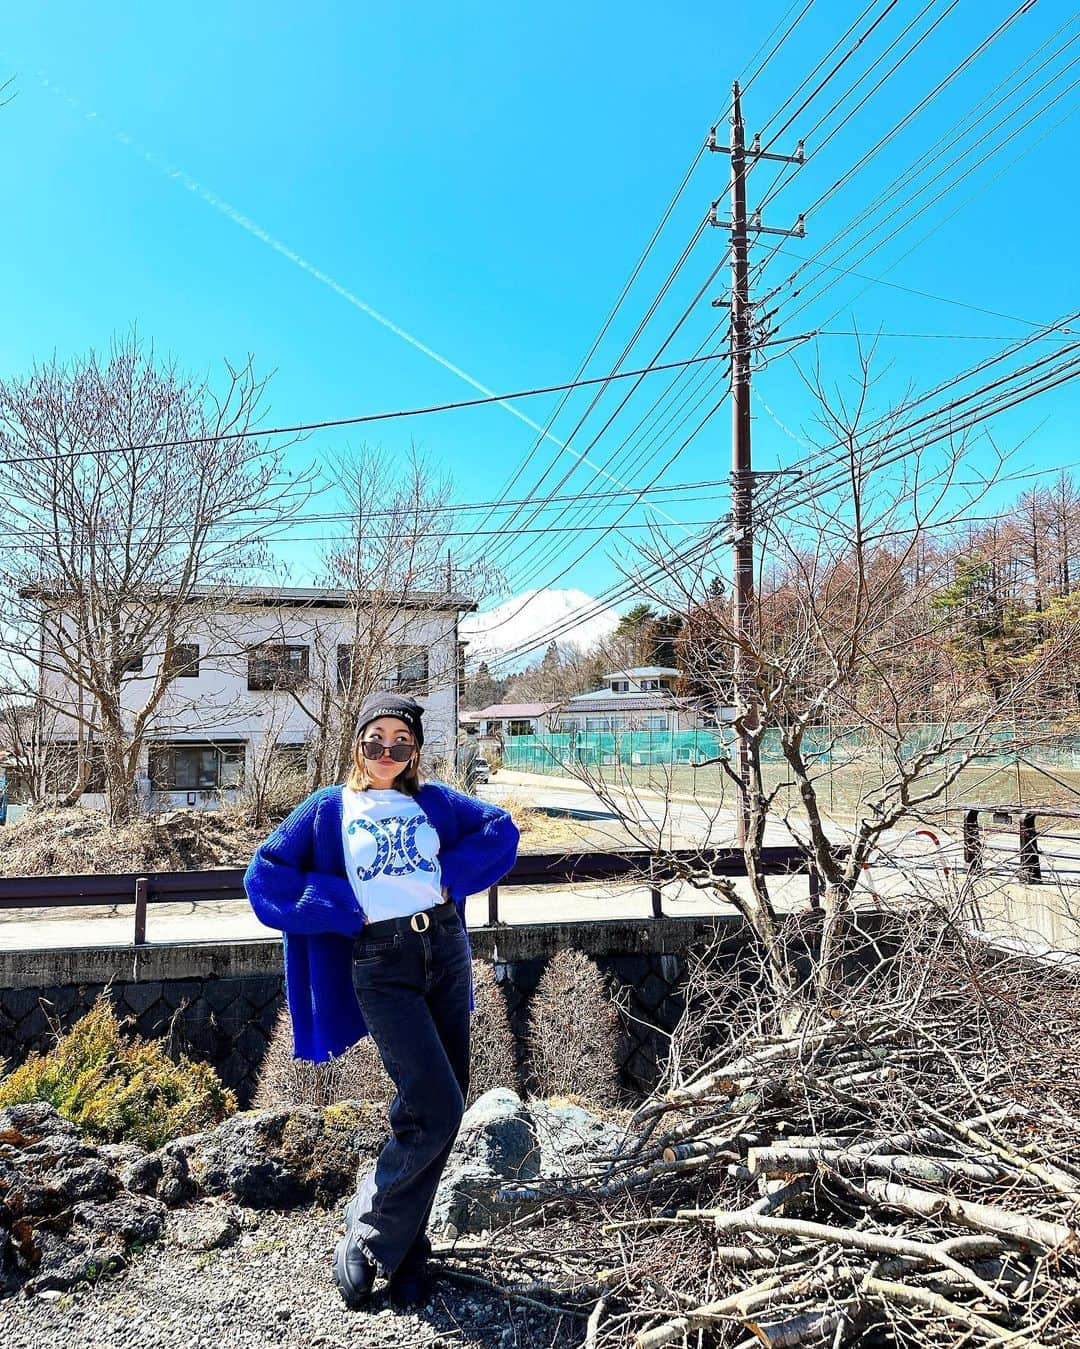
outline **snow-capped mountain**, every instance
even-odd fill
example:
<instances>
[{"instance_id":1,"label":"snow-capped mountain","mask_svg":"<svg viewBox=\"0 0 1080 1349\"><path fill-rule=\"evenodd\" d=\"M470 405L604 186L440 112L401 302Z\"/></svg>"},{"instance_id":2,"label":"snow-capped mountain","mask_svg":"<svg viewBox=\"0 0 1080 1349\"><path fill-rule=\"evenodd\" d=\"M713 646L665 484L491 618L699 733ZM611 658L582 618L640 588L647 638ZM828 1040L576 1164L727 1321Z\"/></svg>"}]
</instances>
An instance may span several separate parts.
<instances>
[{"instance_id":1,"label":"snow-capped mountain","mask_svg":"<svg viewBox=\"0 0 1080 1349\"><path fill-rule=\"evenodd\" d=\"M575 589L542 589L522 592L487 612L463 617L460 626L460 636L469 642L467 658L471 664L482 659L493 665L495 674L507 674L520 670L542 657L552 636L561 648L584 649L609 636L621 617L614 609L603 606L586 593ZM520 649L533 642L538 643L533 650Z\"/></svg>"}]
</instances>

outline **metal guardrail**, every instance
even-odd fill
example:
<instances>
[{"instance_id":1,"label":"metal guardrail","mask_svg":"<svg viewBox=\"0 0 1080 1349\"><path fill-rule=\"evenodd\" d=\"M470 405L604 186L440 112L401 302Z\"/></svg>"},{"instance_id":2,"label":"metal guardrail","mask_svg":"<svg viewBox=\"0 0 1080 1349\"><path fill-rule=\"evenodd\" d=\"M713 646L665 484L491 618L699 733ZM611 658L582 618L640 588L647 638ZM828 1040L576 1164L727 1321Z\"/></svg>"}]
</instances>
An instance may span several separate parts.
<instances>
[{"instance_id":1,"label":"metal guardrail","mask_svg":"<svg viewBox=\"0 0 1080 1349\"><path fill-rule=\"evenodd\" d=\"M962 842L965 867L970 875L977 876L985 872L985 842L979 816L990 814L992 827L1011 829L1015 826L1018 836L1019 854L1018 875L1026 884L1039 884L1044 880L1040 842L1040 832L1036 822L1040 818L1080 820L1080 809L1040 807L1014 803L995 804L961 803L949 805L949 811L963 813ZM1051 834L1043 830L1042 838L1065 837Z\"/></svg>"},{"instance_id":2,"label":"metal guardrail","mask_svg":"<svg viewBox=\"0 0 1080 1349\"><path fill-rule=\"evenodd\" d=\"M134 906L134 945L145 945L148 907L153 904L186 902L233 901L245 898L242 868L150 873L144 874L0 877L0 910L67 908L93 905ZM643 851L522 854L511 872L488 891L488 924L498 925L498 895L503 888L613 882L636 883L650 889L653 918L663 918L661 885L678 879L688 867L722 876L746 876L744 856L739 849L682 849L657 855ZM820 906L820 878L805 852L795 846L763 848L761 855L762 868L767 875L808 874L811 908Z\"/></svg>"}]
</instances>

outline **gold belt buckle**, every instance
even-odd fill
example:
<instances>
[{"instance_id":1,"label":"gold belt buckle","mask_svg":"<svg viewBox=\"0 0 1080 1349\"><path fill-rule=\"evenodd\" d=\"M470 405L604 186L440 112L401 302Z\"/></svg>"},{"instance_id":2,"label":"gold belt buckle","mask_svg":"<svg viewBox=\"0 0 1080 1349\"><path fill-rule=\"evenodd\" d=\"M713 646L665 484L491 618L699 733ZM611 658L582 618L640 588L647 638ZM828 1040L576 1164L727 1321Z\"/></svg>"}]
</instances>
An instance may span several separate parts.
<instances>
[{"instance_id":1,"label":"gold belt buckle","mask_svg":"<svg viewBox=\"0 0 1080 1349\"><path fill-rule=\"evenodd\" d=\"M413 930L419 933L427 931L431 925L431 921L427 912L422 911L412 915L410 919L410 925Z\"/></svg>"}]
</instances>

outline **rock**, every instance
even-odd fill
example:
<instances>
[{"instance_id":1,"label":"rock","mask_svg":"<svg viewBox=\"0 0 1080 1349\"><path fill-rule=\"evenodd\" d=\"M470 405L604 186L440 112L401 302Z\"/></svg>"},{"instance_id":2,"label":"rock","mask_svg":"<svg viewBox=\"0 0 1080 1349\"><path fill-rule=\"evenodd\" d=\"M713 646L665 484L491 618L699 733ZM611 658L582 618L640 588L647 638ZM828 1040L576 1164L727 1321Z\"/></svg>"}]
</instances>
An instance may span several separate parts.
<instances>
[{"instance_id":1,"label":"rock","mask_svg":"<svg viewBox=\"0 0 1080 1349\"><path fill-rule=\"evenodd\" d=\"M206 1136L199 1134L191 1138L170 1143L153 1153L145 1154L122 1170L122 1180L130 1191L152 1195L170 1207L177 1207L195 1196L197 1187L191 1175L185 1148Z\"/></svg>"},{"instance_id":2,"label":"rock","mask_svg":"<svg viewBox=\"0 0 1080 1349\"><path fill-rule=\"evenodd\" d=\"M551 1106L541 1102L523 1102L511 1089L499 1088L482 1095L466 1113L434 1201L431 1220L447 1240L469 1232L478 1233L516 1216L533 1201L503 1192L548 1178L563 1178L579 1173L615 1154L623 1131L576 1105Z\"/></svg>"},{"instance_id":3,"label":"rock","mask_svg":"<svg viewBox=\"0 0 1080 1349\"><path fill-rule=\"evenodd\" d=\"M144 1245L156 1240L165 1228L165 1206L150 1197L123 1193L107 1203L88 1202L76 1205L73 1214L76 1226L92 1233L95 1240L102 1241L121 1239L126 1243Z\"/></svg>"},{"instance_id":4,"label":"rock","mask_svg":"<svg viewBox=\"0 0 1080 1349\"><path fill-rule=\"evenodd\" d=\"M132 1247L156 1240L163 1227L164 1208L157 1200L124 1191L115 1156L88 1142L48 1104L37 1102L0 1111L0 1297L16 1291L20 1285L29 1293L64 1290L124 1264Z\"/></svg>"},{"instance_id":5,"label":"rock","mask_svg":"<svg viewBox=\"0 0 1080 1349\"><path fill-rule=\"evenodd\" d=\"M500 1219L500 1211L496 1196L500 1186L512 1180L520 1182L534 1178L539 1172L540 1151L537 1137L527 1107L510 1088L496 1088L480 1096L464 1115L455 1145L443 1174L432 1209L431 1220L436 1227L454 1228L458 1234L491 1226Z\"/></svg>"},{"instance_id":6,"label":"rock","mask_svg":"<svg viewBox=\"0 0 1080 1349\"><path fill-rule=\"evenodd\" d=\"M29 1137L30 1142L46 1136L62 1134L77 1136L79 1131L74 1124L63 1118L51 1104L42 1100L9 1106L0 1111L0 1142L9 1141L2 1136L6 1133L16 1133Z\"/></svg>"},{"instance_id":7,"label":"rock","mask_svg":"<svg viewBox=\"0 0 1080 1349\"><path fill-rule=\"evenodd\" d=\"M614 1156L626 1132L577 1105L553 1106L543 1102L530 1102L529 1109L540 1148L540 1173L546 1177L575 1175L600 1161Z\"/></svg>"},{"instance_id":8,"label":"rock","mask_svg":"<svg viewBox=\"0 0 1080 1349\"><path fill-rule=\"evenodd\" d=\"M132 1247L140 1247L157 1239L164 1227L164 1207L156 1200L143 1196L123 1194L107 1202L89 1202L76 1205L69 1213L34 1226L24 1218L21 1232L13 1228L13 1236L17 1238L16 1263L25 1276L23 1291L28 1294L69 1289L81 1282L91 1281L124 1265Z\"/></svg>"},{"instance_id":9,"label":"rock","mask_svg":"<svg viewBox=\"0 0 1080 1349\"><path fill-rule=\"evenodd\" d=\"M242 1204L260 1208L286 1208L307 1202L330 1203L354 1188L358 1156L357 1138L361 1108L351 1103L340 1103L323 1109L302 1106L249 1112L234 1116L207 1133L169 1145L171 1150L184 1153L193 1183L203 1195L229 1195Z\"/></svg>"},{"instance_id":10,"label":"rock","mask_svg":"<svg viewBox=\"0 0 1080 1349\"><path fill-rule=\"evenodd\" d=\"M100 1144L98 1149L101 1155L123 1175L126 1169L135 1165L146 1155L145 1149L137 1144L128 1142Z\"/></svg>"},{"instance_id":11,"label":"rock","mask_svg":"<svg viewBox=\"0 0 1080 1349\"><path fill-rule=\"evenodd\" d=\"M529 1109L513 1089L502 1087L490 1090L479 1097L463 1116L459 1132L459 1144L476 1161L488 1166L495 1172L505 1175L535 1175L539 1164L538 1141Z\"/></svg>"},{"instance_id":12,"label":"rock","mask_svg":"<svg viewBox=\"0 0 1080 1349\"><path fill-rule=\"evenodd\" d=\"M193 1251L203 1252L228 1246L236 1239L240 1229L240 1225L235 1215L224 1209L217 1208L208 1210L192 1211L176 1217L172 1230L173 1240L180 1246Z\"/></svg>"},{"instance_id":13,"label":"rock","mask_svg":"<svg viewBox=\"0 0 1080 1349\"><path fill-rule=\"evenodd\" d=\"M81 1200L109 1198L121 1188L120 1179L97 1149L74 1136L61 1133L29 1142L2 1141L4 1135L0 1135L0 1197L11 1219L56 1215ZM13 1130L5 1132L8 1138L17 1137L24 1140L29 1136Z\"/></svg>"}]
</instances>

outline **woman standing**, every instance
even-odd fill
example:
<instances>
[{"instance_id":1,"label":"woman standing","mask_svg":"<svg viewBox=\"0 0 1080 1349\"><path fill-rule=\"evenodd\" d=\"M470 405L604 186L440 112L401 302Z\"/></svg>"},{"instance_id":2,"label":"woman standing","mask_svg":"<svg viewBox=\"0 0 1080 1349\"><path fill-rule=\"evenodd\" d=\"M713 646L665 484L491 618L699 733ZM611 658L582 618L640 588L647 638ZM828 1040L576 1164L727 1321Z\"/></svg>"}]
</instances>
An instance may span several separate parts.
<instances>
[{"instance_id":1,"label":"woman standing","mask_svg":"<svg viewBox=\"0 0 1080 1349\"><path fill-rule=\"evenodd\" d=\"M465 896L485 890L507 873L515 859L519 834L508 813L437 783L420 783L418 765L423 740L422 707L410 697L372 694L360 709L349 782L312 793L259 847L245 877L246 890L259 921L284 933L286 992L293 1024L295 1056L320 1062L340 1054L370 1031L397 1092L390 1109L391 1136L345 1211L347 1229L334 1254L336 1284L350 1308L366 1304L379 1269L389 1277L391 1301L399 1308L421 1306L430 1294L426 1225L437 1187L458 1130L468 1092L470 1011L473 1007L471 953L464 918Z\"/></svg>"}]
</instances>

